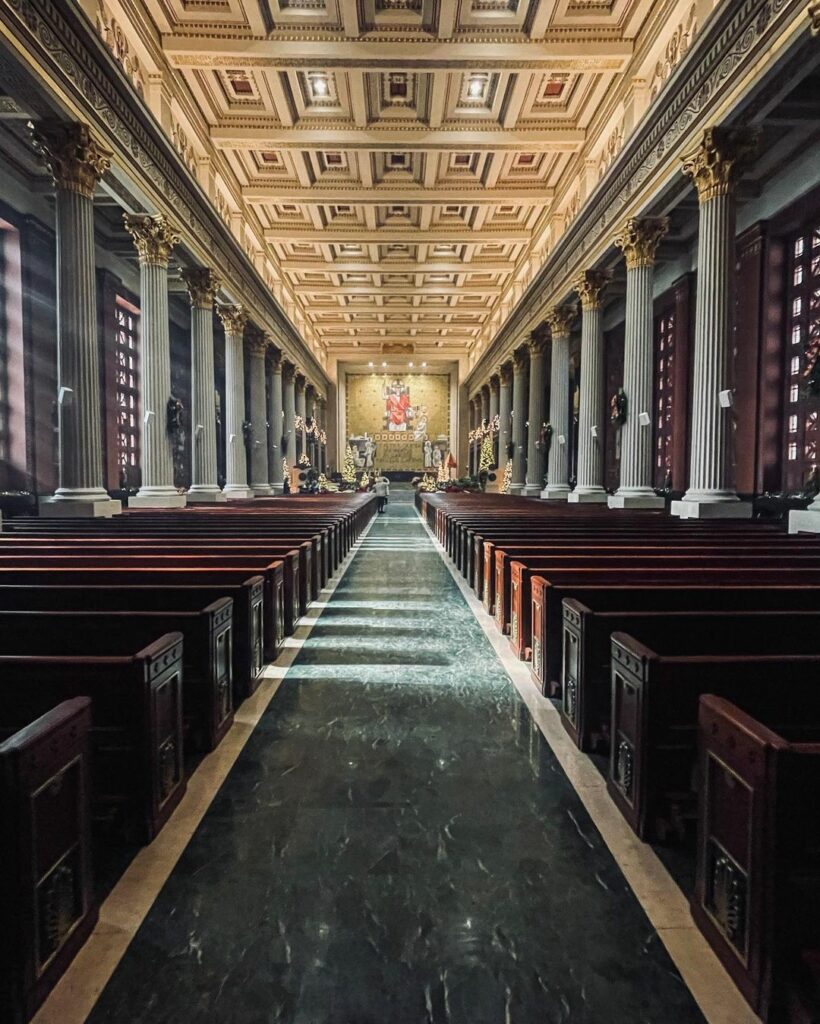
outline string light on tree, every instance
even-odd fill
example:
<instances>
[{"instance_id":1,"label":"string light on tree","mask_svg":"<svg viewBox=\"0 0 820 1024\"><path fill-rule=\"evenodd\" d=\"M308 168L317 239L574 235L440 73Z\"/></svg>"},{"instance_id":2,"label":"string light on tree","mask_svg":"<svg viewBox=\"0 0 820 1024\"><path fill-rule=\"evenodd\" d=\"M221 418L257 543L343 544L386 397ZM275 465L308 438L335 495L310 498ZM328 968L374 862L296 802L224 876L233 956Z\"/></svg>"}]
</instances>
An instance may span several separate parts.
<instances>
[{"instance_id":1,"label":"string light on tree","mask_svg":"<svg viewBox=\"0 0 820 1024\"><path fill-rule=\"evenodd\" d=\"M348 443L346 448L342 473L342 478L345 483L351 484L355 484L356 480L356 470L354 456L352 448Z\"/></svg>"},{"instance_id":2,"label":"string light on tree","mask_svg":"<svg viewBox=\"0 0 820 1024\"><path fill-rule=\"evenodd\" d=\"M510 494L512 481L513 464L511 459L508 459L505 466L502 484L502 494Z\"/></svg>"}]
</instances>

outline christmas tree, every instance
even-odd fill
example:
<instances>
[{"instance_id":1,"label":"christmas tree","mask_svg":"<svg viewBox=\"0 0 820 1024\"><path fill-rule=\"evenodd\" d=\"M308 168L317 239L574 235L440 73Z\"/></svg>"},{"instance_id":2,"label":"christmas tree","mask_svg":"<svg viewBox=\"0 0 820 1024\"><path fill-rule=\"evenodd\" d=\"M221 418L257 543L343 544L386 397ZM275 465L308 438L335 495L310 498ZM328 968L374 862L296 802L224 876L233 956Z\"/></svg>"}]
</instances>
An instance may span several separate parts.
<instances>
[{"instance_id":1,"label":"christmas tree","mask_svg":"<svg viewBox=\"0 0 820 1024\"><path fill-rule=\"evenodd\" d=\"M448 470L446 466L446 459L443 458L438 470L437 481L440 484L446 484L448 481Z\"/></svg>"},{"instance_id":2,"label":"christmas tree","mask_svg":"<svg viewBox=\"0 0 820 1024\"><path fill-rule=\"evenodd\" d=\"M513 463L509 458L505 466L502 485L502 494L509 494L511 489Z\"/></svg>"},{"instance_id":3,"label":"christmas tree","mask_svg":"<svg viewBox=\"0 0 820 1024\"><path fill-rule=\"evenodd\" d=\"M492 436L489 430L484 436L481 444L479 464L479 473L484 472L489 472L493 465L493 451Z\"/></svg>"},{"instance_id":4,"label":"christmas tree","mask_svg":"<svg viewBox=\"0 0 820 1024\"><path fill-rule=\"evenodd\" d=\"M342 478L345 483L351 484L355 484L356 480L356 469L352 447L348 445L345 452L344 462L342 470Z\"/></svg>"}]
</instances>

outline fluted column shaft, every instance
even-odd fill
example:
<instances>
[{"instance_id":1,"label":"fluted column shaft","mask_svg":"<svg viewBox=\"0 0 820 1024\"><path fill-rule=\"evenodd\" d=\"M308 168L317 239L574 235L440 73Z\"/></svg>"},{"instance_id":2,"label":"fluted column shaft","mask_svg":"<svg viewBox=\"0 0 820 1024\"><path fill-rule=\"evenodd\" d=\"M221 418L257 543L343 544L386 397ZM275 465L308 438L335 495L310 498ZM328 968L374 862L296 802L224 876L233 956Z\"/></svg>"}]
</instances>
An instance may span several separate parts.
<instances>
[{"instance_id":1,"label":"fluted column shaft","mask_svg":"<svg viewBox=\"0 0 820 1024\"><path fill-rule=\"evenodd\" d=\"M294 369L291 364L284 364L282 378L283 398L283 442L284 450L283 455L291 469L296 465L297 461L295 423L295 382Z\"/></svg>"},{"instance_id":2,"label":"fluted column shaft","mask_svg":"<svg viewBox=\"0 0 820 1024\"><path fill-rule=\"evenodd\" d=\"M97 183L110 166L110 154L93 140L86 126L47 122L33 130L33 144L51 171L56 189L56 261L58 361L58 488L53 496L39 502L42 515L111 515L121 512L120 502L111 500L103 485L103 467L99 352L98 343L93 198Z\"/></svg>"},{"instance_id":3,"label":"fluted column shaft","mask_svg":"<svg viewBox=\"0 0 820 1024\"><path fill-rule=\"evenodd\" d=\"M476 459L475 454L476 446L472 438L469 442L469 476L474 476L476 472ZM469 431L472 433L476 425L476 404L474 399L469 400Z\"/></svg>"},{"instance_id":4,"label":"fluted column shaft","mask_svg":"<svg viewBox=\"0 0 820 1024\"><path fill-rule=\"evenodd\" d=\"M736 501L729 444L731 427L731 415L719 405L719 392L729 388L729 358L731 338L731 298L733 291L734 202L731 193L715 197L701 204L698 245L698 285L696 298L690 471L689 486L684 500L703 501Z\"/></svg>"},{"instance_id":5,"label":"fluted column shaft","mask_svg":"<svg viewBox=\"0 0 820 1024\"><path fill-rule=\"evenodd\" d=\"M253 496L248 485L245 437L243 427L245 419L244 368L244 336L245 316L236 306L220 309L225 331L225 382L226 404L225 416L226 468L226 482L224 490L228 498L244 498Z\"/></svg>"},{"instance_id":6,"label":"fluted column shaft","mask_svg":"<svg viewBox=\"0 0 820 1024\"><path fill-rule=\"evenodd\" d=\"M546 355L544 342L540 339L533 339L529 345L530 356L528 418L529 423L526 480L526 485L523 492L524 496L539 497L544 484L546 457L545 445L541 438L542 426L545 422Z\"/></svg>"},{"instance_id":7,"label":"fluted column shaft","mask_svg":"<svg viewBox=\"0 0 820 1024\"><path fill-rule=\"evenodd\" d=\"M606 495L603 485L604 407L604 356L600 301L600 293L609 277L597 271L587 271L575 287L581 297L582 317L581 356L581 372L577 483L567 500L571 502L606 502Z\"/></svg>"},{"instance_id":8,"label":"fluted column shaft","mask_svg":"<svg viewBox=\"0 0 820 1024\"><path fill-rule=\"evenodd\" d=\"M565 309L555 309L549 321L552 335L549 419L552 430L549 450L547 484L542 493L543 499L565 501L569 493L568 442L570 427L569 388L569 360L570 326L575 310Z\"/></svg>"},{"instance_id":9,"label":"fluted column shaft","mask_svg":"<svg viewBox=\"0 0 820 1024\"><path fill-rule=\"evenodd\" d=\"M213 321L213 301L220 282L208 268L193 268L183 272L191 300L191 384L192 404L190 425L192 446L192 481L188 491L188 502L216 502L226 500L218 484L216 414L214 395L215 383Z\"/></svg>"},{"instance_id":10,"label":"fluted column shaft","mask_svg":"<svg viewBox=\"0 0 820 1024\"><path fill-rule=\"evenodd\" d=\"M297 375L295 387L295 412L301 419L302 424L296 435L297 439L296 456L297 460L302 455L306 453L306 437L305 430L306 410L305 379Z\"/></svg>"},{"instance_id":11,"label":"fluted column shaft","mask_svg":"<svg viewBox=\"0 0 820 1024\"><path fill-rule=\"evenodd\" d=\"M515 357L513 369L512 424L512 439L514 448L511 485L510 489L512 494L520 494L525 486L526 466L526 448L528 404L528 369L525 357L519 352Z\"/></svg>"},{"instance_id":12,"label":"fluted column shaft","mask_svg":"<svg viewBox=\"0 0 820 1024\"><path fill-rule=\"evenodd\" d=\"M626 282L624 373L623 387L626 398L626 417L621 428L621 454L620 485L616 494L607 500L611 508L640 507L661 507L665 502L654 493L652 485L653 351L653 292L652 288L655 252L659 241L668 228L667 218L633 218L628 221L623 231L614 241L624 252L627 267ZM645 422L640 422L643 413Z\"/></svg>"},{"instance_id":13,"label":"fluted column shaft","mask_svg":"<svg viewBox=\"0 0 820 1024\"><path fill-rule=\"evenodd\" d=\"M489 388L489 419L491 423L496 423L499 416L499 378L497 374L490 377ZM497 430L493 436L492 442L493 446L493 460L496 467L500 467L499 440Z\"/></svg>"},{"instance_id":14,"label":"fluted column shaft","mask_svg":"<svg viewBox=\"0 0 820 1024\"><path fill-rule=\"evenodd\" d=\"M281 494L283 489L282 440L284 428L282 365L281 359L274 355L271 364L270 386L268 403L269 435L269 472L272 489L275 494Z\"/></svg>"},{"instance_id":15,"label":"fluted column shaft","mask_svg":"<svg viewBox=\"0 0 820 1024\"><path fill-rule=\"evenodd\" d=\"M481 424L485 423L489 420L490 414L489 410L490 402L490 395L489 386L485 385L480 392L480 410Z\"/></svg>"},{"instance_id":16,"label":"fluted column shaft","mask_svg":"<svg viewBox=\"0 0 820 1024\"><path fill-rule=\"evenodd\" d=\"M499 429L497 441L497 455L498 463L502 476L508 460L508 449L511 438L512 380L512 369L510 364L505 364L500 368L498 397L499 405Z\"/></svg>"},{"instance_id":17,"label":"fluted column shaft","mask_svg":"<svg viewBox=\"0 0 820 1024\"><path fill-rule=\"evenodd\" d=\"M250 399L250 418L252 430L250 451L251 489L254 495L259 497L270 496L273 492L268 479L268 447L266 393L266 367L265 363L266 343L264 336L252 336L249 347Z\"/></svg>"}]
</instances>

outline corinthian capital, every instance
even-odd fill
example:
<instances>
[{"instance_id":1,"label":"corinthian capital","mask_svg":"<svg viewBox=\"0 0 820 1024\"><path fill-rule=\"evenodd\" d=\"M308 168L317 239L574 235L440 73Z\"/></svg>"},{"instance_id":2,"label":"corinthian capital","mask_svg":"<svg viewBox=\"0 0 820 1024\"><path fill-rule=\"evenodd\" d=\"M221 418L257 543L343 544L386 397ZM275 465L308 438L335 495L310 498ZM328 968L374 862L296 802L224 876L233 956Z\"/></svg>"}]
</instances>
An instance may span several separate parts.
<instances>
[{"instance_id":1,"label":"corinthian capital","mask_svg":"<svg viewBox=\"0 0 820 1024\"><path fill-rule=\"evenodd\" d=\"M224 328L226 334L242 336L248 319L247 314L243 307L236 305L220 305L217 311Z\"/></svg>"},{"instance_id":2,"label":"corinthian capital","mask_svg":"<svg viewBox=\"0 0 820 1024\"><path fill-rule=\"evenodd\" d=\"M138 253L140 263L167 266L173 248L181 239L164 215L131 214L125 213L123 217L126 230L131 236Z\"/></svg>"},{"instance_id":3,"label":"corinthian capital","mask_svg":"<svg viewBox=\"0 0 820 1024\"><path fill-rule=\"evenodd\" d=\"M221 280L217 274L209 268L196 267L183 269L181 275L188 290L192 307L199 308L212 308L216 295L221 285Z\"/></svg>"},{"instance_id":4,"label":"corinthian capital","mask_svg":"<svg viewBox=\"0 0 820 1024\"><path fill-rule=\"evenodd\" d=\"M682 173L692 180L698 192L699 203L703 203L717 196L725 195L732 191L739 171L756 153L761 133L759 128L737 129L710 127L705 130L700 144L697 149L682 159Z\"/></svg>"},{"instance_id":5,"label":"corinthian capital","mask_svg":"<svg viewBox=\"0 0 820 1024\"><path fill-rule=\"evenodd\" d=\"M250 354L256 357L264 358L267 348L269 340L268 335L261 331L253 330L248 334L248 345Z\"/></svg>"},{"instance_id":6,"label":"corinthian capital","mask_svg":"<svg viewBox=\"0 0 820 1024\"><path fill-rule=\"evenodd\" d=\"M654 265L657 246L668 230L670 220L666 217L641 218L630 218L619 235L615 239L615 245L623 251L627 267L629 269Z\"/></svg>"},{"instance_id":7,"label":"corinthian capital","mask_svg":"<svg viewBox=\"0 0 820 1024\"><path fill-rule=\"evenodd\" d=\"M611 279L611 275L607 272L598 270L586 270L576 282L573 287L580 297L581 305L583 310L594 310L599 308L601 293Z\"/></svg>"},{"instance_id":8,"label":"corinthian capital","mask_svg":"<svg viewBox=\"0 0 820 1024\"><path fill-rule=\"evenodd\" d=\"M553 339L557 337L569 337L573 322L576 320L577 314L576 306L556 306L551 309L545 319L550 328Z\"/></svg>"},{"instance_id":9,"label":"corinthian capital","mask_svg":"<svg viewBox=\"0 0 820 1024\"><path fill-rule=\"evenodd\" d=\"M57 188L76 192L88 198L93 198L96 185L109 168L112 154L93 139L87 125L80 123L66 123L55 121L44 121L37 124L29 123L34 149L44 161L50 172Z\"/></svg>"},{"instance_id":10,"label":"corinthian capital","mask_svg":"<svg viewBox=\"0 0 820 1024\"><path fill-rule=\"evenodd\" d=\"M543 356L546 350L547 340L547 335L540 330L531 334L528 340L528 346L530 358Z\"/></svg>"}]
</instances>

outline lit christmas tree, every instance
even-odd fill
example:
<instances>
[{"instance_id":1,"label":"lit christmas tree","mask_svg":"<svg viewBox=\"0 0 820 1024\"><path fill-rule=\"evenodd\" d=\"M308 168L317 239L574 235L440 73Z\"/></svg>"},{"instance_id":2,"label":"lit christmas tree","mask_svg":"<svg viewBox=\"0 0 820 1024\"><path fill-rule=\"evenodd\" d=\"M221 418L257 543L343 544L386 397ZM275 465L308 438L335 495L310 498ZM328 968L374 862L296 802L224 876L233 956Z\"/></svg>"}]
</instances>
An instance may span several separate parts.
<instances>
[{"instance_id":1,"label":"lit christmas tree","mask_svg":"<svg viewBox=\"0 0 820 1024\"><path fill-rule=\"evenodd\" d=\"M437 482L440 484L446 484L448 481L448 470L445 464L447 459L443 459L439 467L437 477Z\"/></svg>"},{"instance_id":2,"label":"lit christmas tree","mask_svg":"<svg viewBox=\"0 0 820 1024\"><path fill-rule=\"evenodd\" d=\"M505 466L502 484L502 494L510 494L512 478L512 471L513 467L512 460L509 458Z\"/></svg>"},{"instance_id":3,"label":"lit christmas tree","mask_svg":"<svg viewBox=\"0 0 820 1024\"><path fill-rule=\"evenodd\" d=\"M342 478L345 483L351 484L355 484L356 480L356 469L352 447L348 445L345 452L344 462L342 470Z\"/></svg>"},{"instance_id":4,"label":"lit christmas tree","mask_svg":"<svg viewBox=\"0 0 820 1024\"><path fill-rule=\"evenodd\" d=\"M484 436L481 444L479 464L479 473L484 472L489 472L493 465L493 446L491 433L488 431Z\"/></svg>"}]
</instances>

